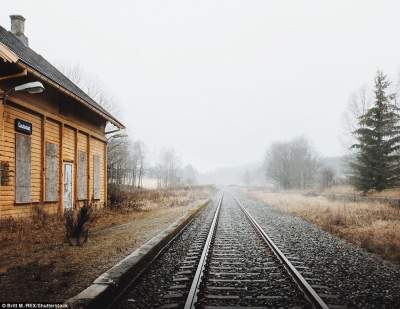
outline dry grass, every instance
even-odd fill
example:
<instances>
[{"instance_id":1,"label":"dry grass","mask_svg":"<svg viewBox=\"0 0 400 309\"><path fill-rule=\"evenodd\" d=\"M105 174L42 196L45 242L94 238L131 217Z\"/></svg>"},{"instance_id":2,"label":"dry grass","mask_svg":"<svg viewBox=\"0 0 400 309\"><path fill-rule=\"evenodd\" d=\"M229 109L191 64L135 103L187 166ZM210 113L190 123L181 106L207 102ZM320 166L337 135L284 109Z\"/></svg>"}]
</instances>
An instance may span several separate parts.
<instances>
[{"instance_id":1,"label":"dry grass","mask_svg":"<svg viewBox=\"0 0 400 309\"><path fill-rule=\"evenodd\" d=\"M352 194L356 194L360 193L356 191L353 186L347 185L336 185L327 188L323 190L323 193L330 194L337 194L341 195Z\"/></svg>"},{"instance_id":2,"label":"dry grass","mask_svg":"<svg viewBox=\"0 0 400 309\"><path fill-rule=\"evenodd\" d=\"M150 190L144 189L131 192L127 189L120 189L119 186L109 185L109 195L108 204L109 208L124 208L145 210L147 208L152 209L161 205L164 207L172 206L183 205L200 196L208 196L210 192L214 189L209 186L183 187L176 189L164 189Z\"/></svg>"},{"instance_id":3,"label":"dry grass","mask_svg":"<svg viewBox=\"0 0 400 309\"><path fill-rule=\"evenodd\" d=\"M338 186L333 186L329 188L324 189L323 192L325 194L349 195L361 195L361 191L356 191L353 186L347 185L336 185ZM391 189L387 189L380 192L375 191L371 191L367 193L367 196L372 197L394 198L400 198L400 188L393 188Z\"/></svg>"},{"instance_id":4,"label":"dry grass","mask_svg":"<svg viewBox=\"0 0 400 309\"><path fill-rule=\"evenodd\" d=\"M72 247L64 241L64 223L63 218L55 216L36 217L29 220L19 221L9 219L0 221L0 299L7 301L28 301L32 302L53 301L62 301L74 295L87 286L98 276L132 251L165 228L180 217L192 211L212 193L206 189L200 190L180 190L162 194L163 198L149 199L150 192L146 193L137 201L141 201L139 207L125 207L99 210L96 214L89 226L89 241L82 247Z\"/></svg>"},{"instance_id":5,"label":"dry grass","mask_svg":"<svg viewBox=\"0 0 400 309\"><path fill-rule=\"evenodd\" d=\"M392 207L382 203L350 202L332 201L320 196L317 197L307 196L297 193L269 193L257 191L248 192L254 197L274 207L303 218L308 221L329 232L343 238L356 245L393 262L400 263L400 209Z\"/></svg>"}]
</instances>

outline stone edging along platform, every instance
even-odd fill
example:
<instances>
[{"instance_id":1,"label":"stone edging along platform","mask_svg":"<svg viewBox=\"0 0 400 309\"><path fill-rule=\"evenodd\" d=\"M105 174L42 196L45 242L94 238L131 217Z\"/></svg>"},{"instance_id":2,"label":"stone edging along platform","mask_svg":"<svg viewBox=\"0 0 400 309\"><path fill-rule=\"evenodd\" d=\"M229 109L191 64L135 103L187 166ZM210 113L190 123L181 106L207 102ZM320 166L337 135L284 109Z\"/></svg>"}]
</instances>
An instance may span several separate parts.
<instances>
[{"instance_id":1,"label":"stone edging along platform","mask_svg":"<svg viewBox=\"0 0 400 309\"><path fill-rule=\"evenodd\" d=\"M183 229L198 213L202 209L212 200L209 199L192 212L183 216L169 226L164 230L141 246L104 273L94 280L92 284L84 290L75 296L69 299L65 302L71 309L90 308L106 308L111 306L114 299L125 291L129 286L158 255L168 243L176 237Z\"/></svg>"}]
</instances>

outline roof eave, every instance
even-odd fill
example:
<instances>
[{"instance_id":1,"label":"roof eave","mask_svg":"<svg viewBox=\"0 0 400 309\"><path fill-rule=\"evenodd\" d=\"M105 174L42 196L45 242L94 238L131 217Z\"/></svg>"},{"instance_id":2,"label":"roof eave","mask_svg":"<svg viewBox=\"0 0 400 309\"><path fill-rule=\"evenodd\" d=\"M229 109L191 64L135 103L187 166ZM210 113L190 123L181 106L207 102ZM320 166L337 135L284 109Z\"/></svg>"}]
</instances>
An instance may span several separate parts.
<instances>
[{"instance_id":1,"label":"roof eave","mask_svg":"<svg viewBox=\"0 0 400 309\"><path fill-rule=\"evenodd\" d=\"M126 127L119 121L117 119L106 114L100 110L94 107L85 100L80 97L64 87L55 82L51 79L45 75L39 72L23 61L20 58L16 63L26 70L30 73L36 76L47 83L60 90L72 98L78 101L96 113L101 116L112 124L120 129L125 129Z\"/></svg>"},{"instance_id":2,"label":"roof eave","mask_svg":"<svg viewBox=\"0 0 400 309\"><path fill-rule=\"evenodd\" d=\"M19 59L19 57L12 51L8 48L2 43L0 41L0 58L5 62L16 63Z\"/></svg>"}]
</instances>

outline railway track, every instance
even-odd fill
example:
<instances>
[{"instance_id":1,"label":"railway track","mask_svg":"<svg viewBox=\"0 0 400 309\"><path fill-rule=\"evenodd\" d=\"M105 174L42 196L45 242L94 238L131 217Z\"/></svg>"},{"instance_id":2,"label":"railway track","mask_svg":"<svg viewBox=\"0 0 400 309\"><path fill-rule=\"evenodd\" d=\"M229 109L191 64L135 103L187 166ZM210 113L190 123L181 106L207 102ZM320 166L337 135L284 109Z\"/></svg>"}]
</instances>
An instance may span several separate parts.
<instances>
[{"instance_id":1,"label":"railway track","mask_svg":"<svg viewBox=\"0 0 400 309\"><path fill-rule=\"evenodd\" d=\"M185 255L181 260L168 288L158 295L159 299L148 307L169 308L237 308L241 307L258 308L344 308L339 305L328 305L301 273L289 260L251 215L238 199L228 194L222 193L218 200L216 209L210 223L204 225L191 243ZM122 307L139 308L135 304Z\"/></svg>"},{"instance_id":2,"label":"railway track","mask_svg":"<svg viewBox=\"0 0 400 309\"><path fill-rule=\"evenodd\" d=\"M266 306L272 307L287 306L322 308L326 309L328 307L257 223L254 219L238 200L233 198L238 207L223 209L221 221L217 229L217 224L211 226L209 234L209 240L214 236L213 241L206 242L202 254L207 257L201 260L196 271L191 288L186 300L184 308L187 309L199 307L222 307L245 306L259 307ZM220 206L215 214L214 221L217 221L221 211ZM293 281L289 279L285 271L289 274ZM281 265L277 265L277 259ZM225 215L229 212L229 216Z\"/></svg>"}]
</instances>

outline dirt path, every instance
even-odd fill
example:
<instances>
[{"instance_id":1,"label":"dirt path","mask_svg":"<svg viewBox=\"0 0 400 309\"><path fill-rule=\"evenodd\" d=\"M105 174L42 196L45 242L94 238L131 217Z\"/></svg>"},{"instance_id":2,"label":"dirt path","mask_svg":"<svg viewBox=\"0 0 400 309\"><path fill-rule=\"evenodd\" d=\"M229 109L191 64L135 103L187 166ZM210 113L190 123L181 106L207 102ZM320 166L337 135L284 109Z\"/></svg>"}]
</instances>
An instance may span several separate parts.
<instances>
[{"instance_id":1,"label":"dirt path","mask_svg":"<svg viewBox=\"0 0 400 309\"><path fill-rule=\"evenodd\" d=\"M106 216L102 217L97 224L96 228L92 229L88 243L81 247L73 247L63 242L63 227L49 225L50 233L36 233L40 238L32 238L28 244L22 239L15 243L8 239L2 239L0 267L0 300L12 302L61 302L76 294L86 287L97 277L127 255L179 218L198 207L203 200L198 199L187 206L168 207L145 211L136 211Z\"/></svg>"}]
</instances>

